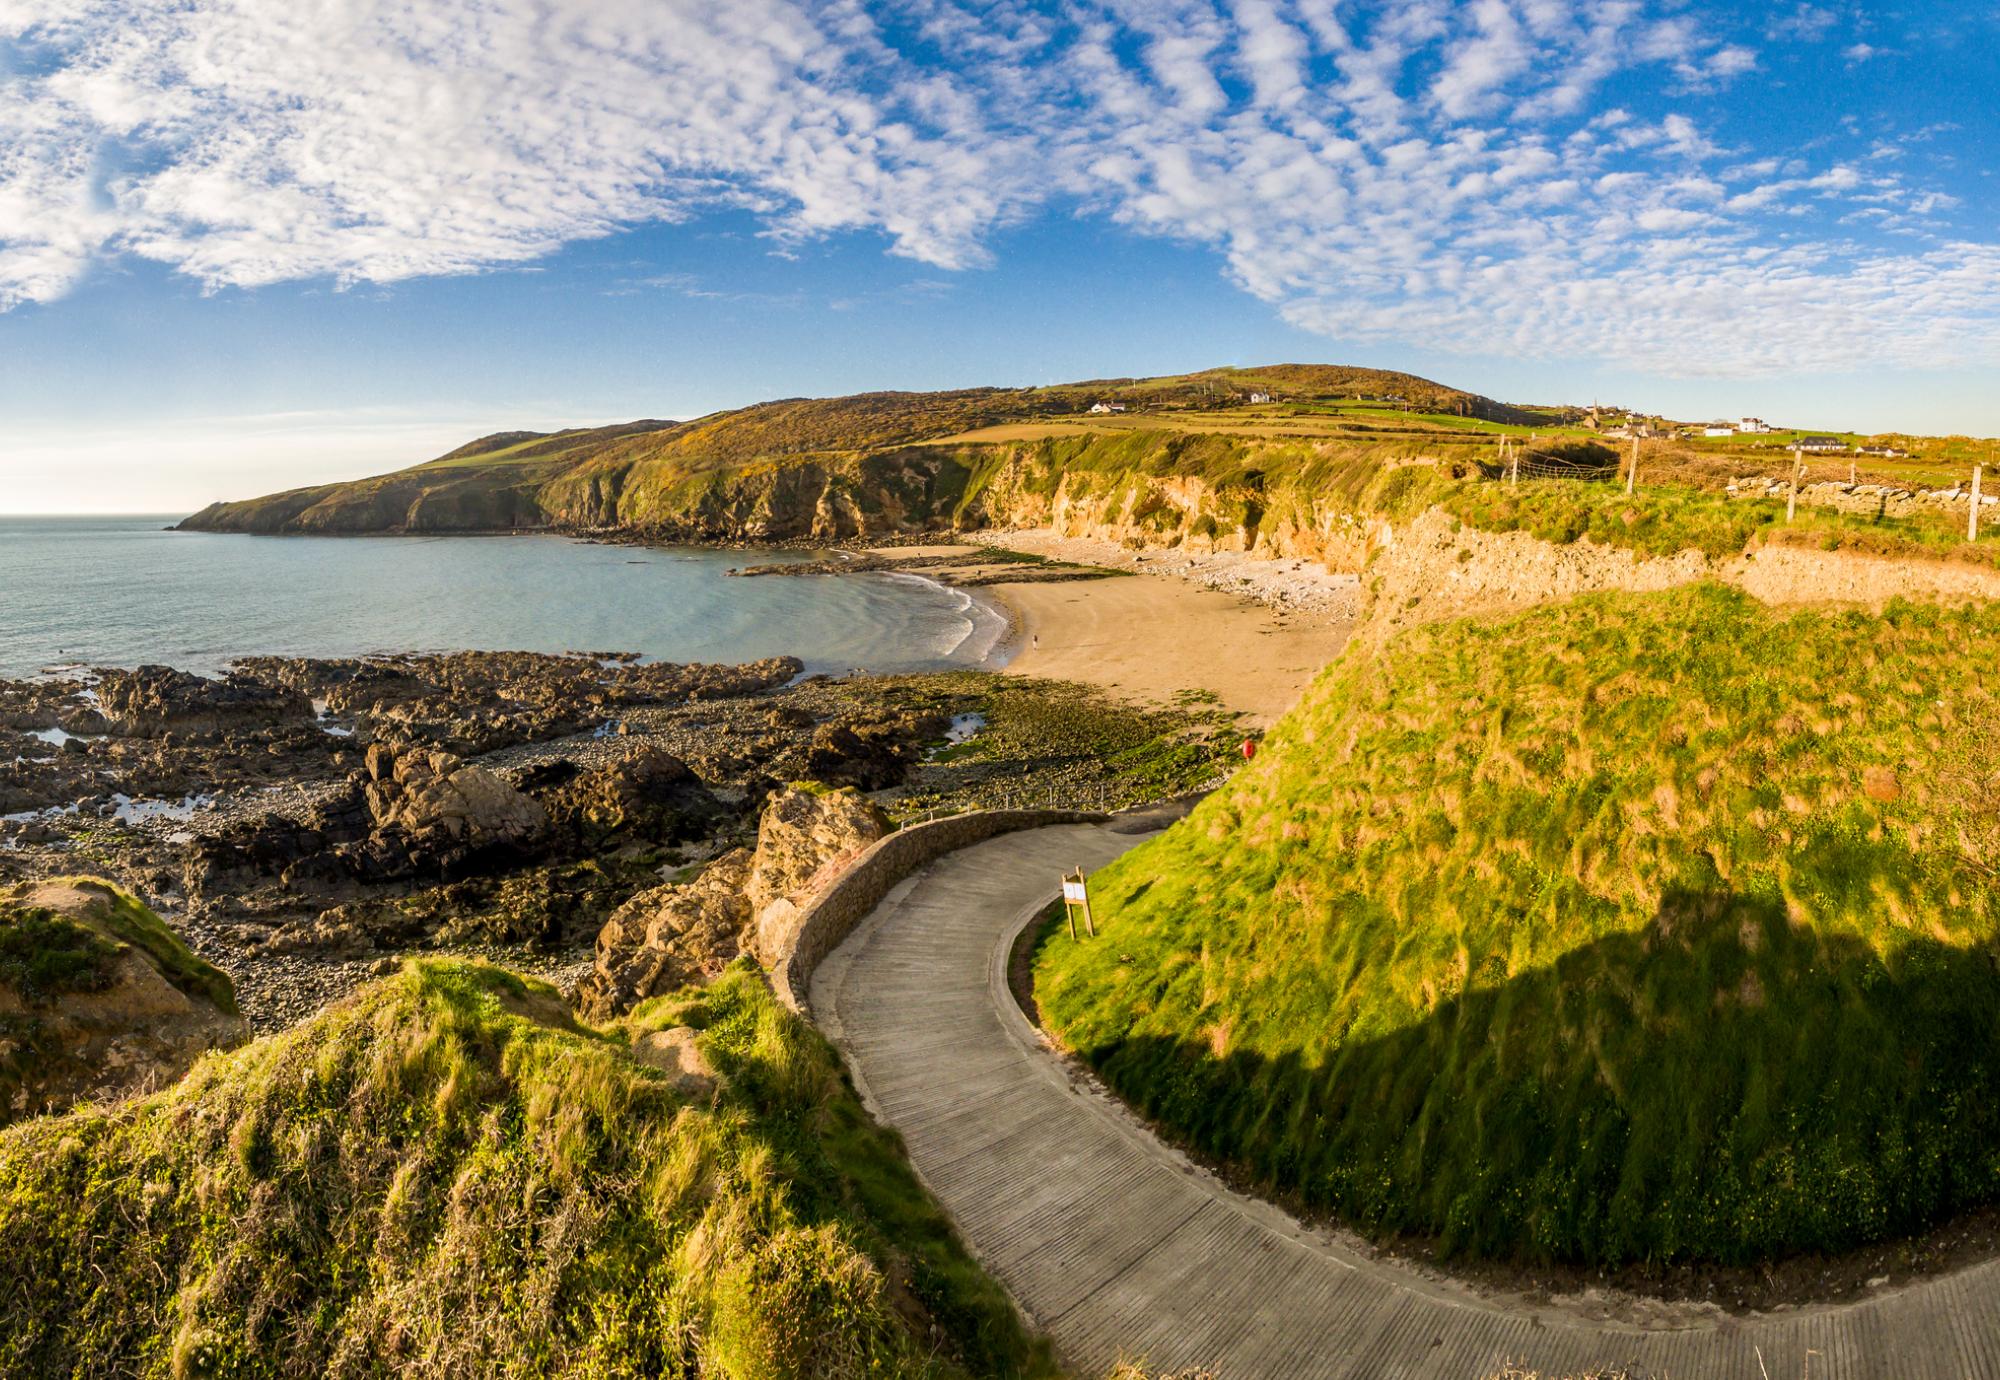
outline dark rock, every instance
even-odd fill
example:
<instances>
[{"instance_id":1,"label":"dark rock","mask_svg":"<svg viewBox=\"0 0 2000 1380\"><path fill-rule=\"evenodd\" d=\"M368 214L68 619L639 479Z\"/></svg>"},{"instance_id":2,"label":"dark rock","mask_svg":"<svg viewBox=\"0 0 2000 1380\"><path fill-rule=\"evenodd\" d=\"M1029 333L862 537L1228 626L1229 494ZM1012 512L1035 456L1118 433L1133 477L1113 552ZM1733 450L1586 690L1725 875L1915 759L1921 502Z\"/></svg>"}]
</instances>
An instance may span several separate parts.
<instances>
[{"instance_id":1,"label":"dark rock","mask_svg":"<svg viewBox=\"0 0 2000 1380\"><path fill-rule=\"evenodd\" d=\"M593 852L622 839L659 844L697 837L709 831L725 811L685 762L657 748L643 748L599 770L575 774L560 788L541 797L556 830L566 834L573 848Z\"/></svg>"},{"instance_id":2,"label":"dark rock","mask_svg":"<svg viewBox=\"0 0 2000 1380\"><path fill-rule=\"evenodd\" d=\"M208 736L277 724L287 720L309 721L312 711L309 701L301 694L239 675L213 680L163 666L149 665L133 670L102 670L96 686L99 705L110 732L135 736Z\"/></svg>"}]
</instances>

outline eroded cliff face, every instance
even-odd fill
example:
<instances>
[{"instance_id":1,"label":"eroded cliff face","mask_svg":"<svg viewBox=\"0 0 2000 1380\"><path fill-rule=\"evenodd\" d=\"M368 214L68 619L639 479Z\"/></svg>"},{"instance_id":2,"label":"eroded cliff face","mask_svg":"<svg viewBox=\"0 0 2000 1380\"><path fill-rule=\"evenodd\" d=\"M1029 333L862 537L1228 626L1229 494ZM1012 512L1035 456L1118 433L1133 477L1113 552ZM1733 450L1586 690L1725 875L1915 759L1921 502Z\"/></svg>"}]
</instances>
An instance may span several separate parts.
<instances>
[{"instance_id":1,"label":"eroded cliff face","mask_svg":"<svg viewBox=\"0 0 2000 1380\"><path fill-rule=\"evenodd\" d=\"M843 540L953 527L961 520L960 506L978 458L962 449L912 446L879 453L817 456L693 471L680 462L658 460L587 466L546 483L538 501L551 525L574 530L622 529L645 535L696 540Z\"/></svg>"},{"instance_id":2,"label":"eroded cliff face","mask_svg":"<svg viewBox=\"0 0 2000 1380\"><path fill-rule=\"evenodd\" d=\"M1167 432L1123 432L1001 443L903 446L871 452L798 455L710 466L680 456L595 458L537 478L514 465L430 467L372 480L211 507L184 523L189 528L273 533L458 532L516 530L621 531L655 539L728 542L861 540L923 532L1038 526L1135 545L1309 559L1356 570L1372 548L1365 488L1389 468L1430 459L1406 446L1273 443L1236 437Z\"/></svg>"},{"instance_id":3,"label":"eroded cliff face","mask_svg":"<svg viewBox=\"0 0 2000 1380\"><path fill-rule=\"evenodd\" d=\"M1366 495L1372 481L1402 465L1430 463L1430 457L1377 447L1276 445L1252 441L1161 435L1143 438L1121 437L1078 447L1065 441L1021 446L990 462L970 513L980 526L1049 528L1064 536L1092 538L1140 549L1175 548L1197 553L1240 552L1261 558L1308 559L1336 571L1357 572L1379 543L1382 525Z\"/></svg>"},{"instance_id":4,"label":"eroded cliff face","mask_svg":"<svg viewBox=\"0 0 2000 1380\"><path fill-rule=\"evenodd\" d=\"M1377 523L1377 545L1363 580L1366 614L1359 638L1379 642L1408 627L1468 616L1500 616L1592 594L1655 592L1711 580L1735 586L1770 606L1838 605L1878 610L1897 598L1948 603L2000 599L2000 569L1967 563L1828 550L1767 540L1733 556L1714 557L1689 549L1664 557L1583 539L1559 545L1525 532L1493 533L1470 528L1439 508L1428 509L1407 523Z\"/></svg>"}]
</instances>

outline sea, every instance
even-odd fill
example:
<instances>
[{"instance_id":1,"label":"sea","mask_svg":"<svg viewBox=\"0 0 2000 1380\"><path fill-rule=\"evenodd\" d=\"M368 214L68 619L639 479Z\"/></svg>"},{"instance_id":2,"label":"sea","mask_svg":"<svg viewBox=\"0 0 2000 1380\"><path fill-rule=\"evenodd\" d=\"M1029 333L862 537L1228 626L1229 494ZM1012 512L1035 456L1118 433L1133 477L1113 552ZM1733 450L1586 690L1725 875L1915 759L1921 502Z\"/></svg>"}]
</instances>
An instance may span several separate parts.
<instances>
[{"instance_id":1,"label":"sea","mask_svg":"<svg viewBox=\"0 0 2000 1380\"><path fill-rule=\"evenodd\" d=\"M212 676L247 654L328 657L404 651L487 650L632 652L652 661L735 663L778 655L798 656L810 673L926 671L996 665L1009 623L1001 609L964 591L908 575L733 578L731 567L812 559L798 552L606 545L551 535L431 537L274 537L170 531L176 515L141 516L0 516L0 677L20 678L81 667L162 664Z\"/></svg>"}]
</instances>

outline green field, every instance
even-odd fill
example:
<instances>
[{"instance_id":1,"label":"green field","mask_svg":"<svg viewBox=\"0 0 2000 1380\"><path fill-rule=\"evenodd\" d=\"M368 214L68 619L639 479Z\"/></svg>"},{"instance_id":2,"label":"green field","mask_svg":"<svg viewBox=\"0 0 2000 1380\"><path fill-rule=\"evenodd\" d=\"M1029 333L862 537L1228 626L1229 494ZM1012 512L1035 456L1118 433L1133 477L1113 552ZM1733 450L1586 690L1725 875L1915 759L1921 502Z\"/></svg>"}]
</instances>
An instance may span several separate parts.
<instances>
[{"instance_id":1,"label":"green field","mask_svg":"<svg viewBox=\"0 0 2000 1380\"><path fill-rule=\"evenodd\" d=\"M2000 561L2000 522L1989 525L1976 543L1966 541L1965 516L1944 510L1898 518L1851 513L1802 502L1788 523L1785 500L1775 497L1744 498L1684 483L1650 483L1628 497L1621 485L1555 479L1523 480L1519 483L1454 481L1432 475L1414 478L1398 509L1408 516L1416 506L1433 502L1472 528L1493 532L1523 531L1559 545L1585 538L1649 555L1668 556L1690 549L1721 559L1769 543L1878 555L1994 564Z\"/></svg>"},{"instance_id":2,"label":"green field","mask_svg":"<svg viewBox=\"0 0 2000 1380\"><path fill-rule=\"evenodd\" d=\"M973 1265L887 1135L866 1118L826 1043L773 1001L761 974L744 962L709 988L655 1001L602 1033L576 1025L553 988L475 964L425 961L284 1034L202 1062L179 1086L129 1106L25 1121L0 1137L0 1375L496 1377L686 1375L732 1378L1052 1374L1044 1349L1026 1337L1005 1295ZM634 1033L691 1024L721 1081L715 1096L680 1094L626 1052Z\"/></svg>"},{"instance_id":3,"label":"green field","mask_svg":"<svg viewBox=\"0 0 2000 1380\"><path fill-rule=\"evenodd\" d=\"M1035 965L1043 1019L1114 1087L1178 1136L1278 1192L1373 1232L1433 1235L1448 1252L1583 1262L1741 1261L1878 1240L2000 1196L1999 805L2000 612L1894 606L1884 614L1778 614L1717 585L1655 595L1594 597L1497 622L1438 624L1332 666L1272 735L1263 754L1181 824L1096 876L1099 942L1044 941Z\"/></svg>"}]
</instances>

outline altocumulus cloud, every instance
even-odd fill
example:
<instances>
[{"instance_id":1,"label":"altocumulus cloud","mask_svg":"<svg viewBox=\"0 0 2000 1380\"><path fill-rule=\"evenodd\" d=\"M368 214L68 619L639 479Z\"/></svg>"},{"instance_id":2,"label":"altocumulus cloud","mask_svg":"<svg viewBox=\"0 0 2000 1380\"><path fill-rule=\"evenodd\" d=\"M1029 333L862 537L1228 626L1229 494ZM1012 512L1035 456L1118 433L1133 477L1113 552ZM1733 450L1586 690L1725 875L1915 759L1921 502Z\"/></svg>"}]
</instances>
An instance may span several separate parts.
<instances>
[{"instance_id":1,"label":"altocumulus cloud","mask_svg":"<svg viewBox=\"0 0 2000 1380\"><path fill-rule=\"evenodd\" d=\"M1761 57L1714 14L1680 0L817 0L0 0L0 307L59 299L97 259L136 254L215 286L251 286L326 274L347 283L469 272L533 260L577 239L729 207L754 212L779 241L860 229L886 236L892 252L949 270L981 265L997 228L1069 210L1216 250L1230 279L1299 326L1352 340L1394 340L1440 350L1599 358L1679 374L2000 363L2000 246L1939 221L1956 203L1885 157L1814 161L1790 148L1731 147L1704 125L1710 101L1757 72ZM1839 43L1837 23L1815 23L1753 36L1770 43Z\"/></svg>"}]
</instances>

